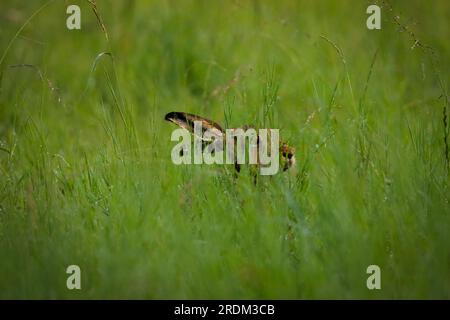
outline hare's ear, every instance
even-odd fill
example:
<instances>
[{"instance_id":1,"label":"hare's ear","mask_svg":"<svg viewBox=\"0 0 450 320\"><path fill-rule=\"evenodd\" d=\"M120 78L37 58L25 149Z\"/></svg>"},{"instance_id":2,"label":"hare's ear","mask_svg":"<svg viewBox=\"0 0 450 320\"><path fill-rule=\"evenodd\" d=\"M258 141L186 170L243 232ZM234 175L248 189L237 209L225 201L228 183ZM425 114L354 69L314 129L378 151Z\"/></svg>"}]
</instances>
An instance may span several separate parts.
<instances>
[{"instance_id":1,"label":"hare's ear","mask_svg":"<svg viewBox=\"0 0 450 320\"><path fill-rule=\"evenodd\" d=\"M194 129L194 124L192 119L190 122L190 118L188 114L181 112L170 112L165 115L165 120L168 121L172 122L185 129L193 133Z\"/></svg>"},{"instance_id":2,"label":"hare's ear","mask_svg":"<svg viewBox=\"0 0 450 320\"><path fill-rule=\"evenodd\" d=\"M212 133L217 137L222 137L224 131L218 124L210 120L196 115L183 112L171 112L165 115L165 120L172 122L194 134L194 121L199 121L202 125L202 136L205 131L208 130Z\"/></svg>"}]
</instances>

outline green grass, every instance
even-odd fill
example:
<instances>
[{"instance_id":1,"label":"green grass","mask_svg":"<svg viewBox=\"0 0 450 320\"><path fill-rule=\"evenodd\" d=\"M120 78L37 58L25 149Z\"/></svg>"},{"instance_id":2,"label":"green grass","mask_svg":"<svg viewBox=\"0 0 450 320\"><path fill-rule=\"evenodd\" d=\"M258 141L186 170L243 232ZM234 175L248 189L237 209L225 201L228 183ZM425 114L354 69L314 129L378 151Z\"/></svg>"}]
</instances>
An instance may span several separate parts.
<instances>
[{"instance_id":1,"label":"green grass","mask_svg":"<svg viewBox=\"0 0 450 320\"><path fill-rule=\"evenodd\" d=\"M106 29L108 40L88 2L80 1L82 30L68 31L65 26L67 1L53 1L37 13L45 1L2 1L0 33L1 76L0 89L0 298L446 298L450 298L449 116L448 90L450 58L450 4L445 1L397 1L382 10L382 29L371 31L365 27L367 1L149 1L98 1L98 13ZM297 171L260 178L256 187L247 171L234 179L232 166L174 166L170 160L172 124L163 120L169 110L197 113L229 127L270 121L297 150ZM67 290L65 269L72 264L81 266L82 290ZM373 263L381 267L382 290L366 289L366 268Z\"/></svg>"}]
</instances>

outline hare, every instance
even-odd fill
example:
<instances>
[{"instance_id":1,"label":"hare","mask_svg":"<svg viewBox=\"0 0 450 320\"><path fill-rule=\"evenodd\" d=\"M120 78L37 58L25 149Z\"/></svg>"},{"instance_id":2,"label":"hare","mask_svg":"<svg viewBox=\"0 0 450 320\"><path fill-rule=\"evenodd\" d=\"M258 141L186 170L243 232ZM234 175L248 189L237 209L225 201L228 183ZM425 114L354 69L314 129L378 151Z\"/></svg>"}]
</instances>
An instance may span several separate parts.
<instances>
[{"instance_id":1,"label":"hare","mask_svg":"<svg viewBox=\"0 0 450 320\"><path fill-rule=\"evenodd\" d=\"M231 130L237 130L239 129L246 130L254 127L246 125L236 129L229 129L225 131L218 123L200 116L183 112L170 112L165 115L165 120L175 123L178 126L187 130L202 140L202 147L206 148L217 142L222 146L227 133ZM279 148L280 156L280 165L284 172L295 165L295 149L284 142L282 142ZM194 122L201 122L201 136L199 136L199 132L195 132L194 127ZM241 168L239 163L235 159L234 163L236 171L239 173ZM210 137L212 134L213 139L204 137L203 135L208 130ZM256 144L257 149L261 148L261 144L258 136Z\"/></svg>"}]
</instances>

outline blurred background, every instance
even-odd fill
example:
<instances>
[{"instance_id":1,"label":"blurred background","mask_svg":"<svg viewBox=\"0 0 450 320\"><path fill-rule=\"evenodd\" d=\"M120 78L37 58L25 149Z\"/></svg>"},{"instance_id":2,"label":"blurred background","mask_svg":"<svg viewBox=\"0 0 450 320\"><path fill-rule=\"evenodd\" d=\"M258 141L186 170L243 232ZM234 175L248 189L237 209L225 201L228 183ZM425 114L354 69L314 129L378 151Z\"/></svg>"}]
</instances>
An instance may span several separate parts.
<instances>
[{"instance_id":1,"label":"blurred background","mask_svg":"<svg viewBox=\"0 0 450 320\"><path fill-rule=\"evenodd\" d=\"M450 265L449 144L450 110L448 92L450 54L449 32L450 4L446 1L47 1L1 1L0 10L0 298L34 298L255 298L450 298ZM256 186L246 170L237 179L229 166L176 166L170 161L172 124L164 121L164 115L172 110L195 113L231 128L248 123L281 129L281 136L296 148L297 169L272 177L260 177ZM366 268L373 263L381 267L382 290L368 290ZM73 264L81 266L82 290L68 290L66 268ZM381 8L381 30L368 30L366 8L373 3ZM74 4L81 8L81 30L68 30L66 7Z\"/></svg>"}]
</instances>

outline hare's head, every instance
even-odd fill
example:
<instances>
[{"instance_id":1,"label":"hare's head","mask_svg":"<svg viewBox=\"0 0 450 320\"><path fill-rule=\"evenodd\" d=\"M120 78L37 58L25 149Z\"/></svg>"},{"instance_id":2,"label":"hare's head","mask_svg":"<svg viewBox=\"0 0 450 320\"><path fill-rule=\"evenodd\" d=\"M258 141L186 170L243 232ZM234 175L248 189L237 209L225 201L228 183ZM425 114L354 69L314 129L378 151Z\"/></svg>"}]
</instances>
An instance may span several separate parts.
<instances>
[{"instance_id":1,"label":"hare's head","mask_svg":"<svg viewBox=\"0 0 450 320\"><path fill-rule=\"evenodd\" d=\"M181 112L170 112L165 115L165 120L175 123L176 125L189 131L195 135L194 124L195 121L201 122L202 126L201 136L197 137L203 140L203 142L211 140L203 138L203 134L207 129L214 136L217 141L222 142L225 140L226 134L225 130L220 125L215 122L197 115ZM295 149L284 142L282 142L279 148L281 169L282 167L284 172L295 165ZM245 125L238 129L246 130L254 127L250 125ZM240 165L235 162L235 167L238 172L240 171ZM258 146L259 144L259 137L258 139ZM270 140L270 133L269 138Z\"/></svg>"},{"instance_id":2,"label":"hare's head","mask_svg":"<svg viewBox=\"0 0 450 320\"><path fill-rule=\"evenodd\" d=\"M284 141L280 147L280 150L281 164L284 172L290 168L295 165L295 148L291 147L286 143Z\"/></svg>"}]
</instances>

